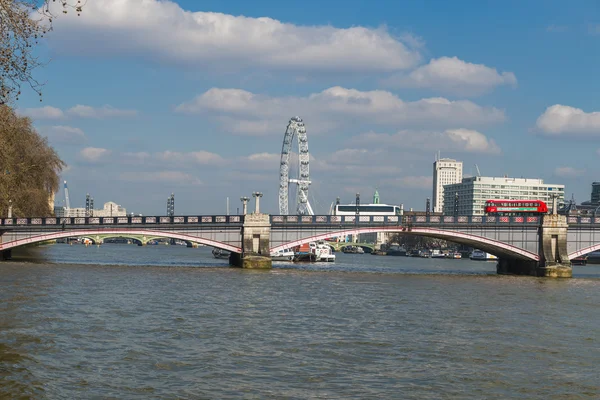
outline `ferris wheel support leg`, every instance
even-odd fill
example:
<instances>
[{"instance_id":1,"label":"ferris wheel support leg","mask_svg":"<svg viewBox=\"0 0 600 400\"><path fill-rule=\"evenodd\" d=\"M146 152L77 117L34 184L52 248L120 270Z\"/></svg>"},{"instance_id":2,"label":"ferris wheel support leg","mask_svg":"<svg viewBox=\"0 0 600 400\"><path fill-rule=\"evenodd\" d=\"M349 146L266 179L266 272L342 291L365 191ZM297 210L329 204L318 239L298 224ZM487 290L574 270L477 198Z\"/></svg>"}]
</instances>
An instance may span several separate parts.
<instances>
[{"instance_id":1,"label":"ferris wheel support leg","mask_svg":"<svg viewBox=\"0 0 600 400\"><path fill-rule=\"evenodd\" d=\"M315 215L311 205L309 201L307 201L306 206L308 214L309 215Z\"/></svg>"}]
</instances>

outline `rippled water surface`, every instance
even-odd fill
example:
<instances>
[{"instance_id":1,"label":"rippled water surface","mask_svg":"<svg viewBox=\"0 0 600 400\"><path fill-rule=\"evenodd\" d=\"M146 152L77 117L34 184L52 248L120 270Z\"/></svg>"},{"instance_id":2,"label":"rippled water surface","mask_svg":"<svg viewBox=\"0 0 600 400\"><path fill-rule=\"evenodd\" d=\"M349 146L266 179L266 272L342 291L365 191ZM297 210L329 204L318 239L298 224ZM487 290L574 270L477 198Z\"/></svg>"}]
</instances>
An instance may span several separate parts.
<instances>
[{"instance_id":1,"label":"rippled water surface","mask_svg":"<svg viewBox=\"0 0 600 400\"><path fill-rule=\"evenodd\" d=\"M105 245L98 247L55 245L35 248L9 262L0 263L0 398L37 398L60 399L91 398L239 398L266 399L343 398L456 399L460 398L543 399L600 398L600 266L575 267L574 279L558 280L495 275L495 263L339 254L336 264L297 265L281 263L269 271L248 271L226 267L226 261L213 259L208 248L195 249L176 246L151 246Z\"/></svg>"}]
</instances>

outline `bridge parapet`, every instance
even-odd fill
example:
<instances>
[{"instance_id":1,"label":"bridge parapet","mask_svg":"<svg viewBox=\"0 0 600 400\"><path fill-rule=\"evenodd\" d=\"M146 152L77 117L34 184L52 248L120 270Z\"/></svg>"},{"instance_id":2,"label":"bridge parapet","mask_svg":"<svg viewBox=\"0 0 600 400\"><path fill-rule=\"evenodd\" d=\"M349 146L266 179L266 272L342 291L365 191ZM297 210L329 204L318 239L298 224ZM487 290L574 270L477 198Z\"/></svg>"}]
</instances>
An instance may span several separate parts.
<instances>
[{"instance_id":1,"label":"bridge parapet","mask_svg":"<svg viewBox=\"0 0 600 400\"><path fill-rule=\"evenodd\" d=\"M271 215L270 219L271 225L383 225L414 225L425 226L434 225L438 226L443 225L492 225L496 224L501 225L539 225L542 219L538 216L531 216L527 217L521 216L457 216L459 217L450 216L359 216L358 219L354 215L350 216L322 215L307 216L287 215Z\"/></svg>"},{"instance_id":2,"label":"bridge parapet","mask_svg":"<svg viewBox=\"0 0 600 400\"><path fill-rule=\"evenodd\" d=\"M63 217L61 218L53 217L13 218L8 218L0 219L0 226L12 229L23 227L60 227L64 225L75 226L139 225L183 225L224 224L233 224L242 225L244 217L239 215L228 216L216 215L214 216L133 216L111 217Z\"/></svg>"}]
</instances>

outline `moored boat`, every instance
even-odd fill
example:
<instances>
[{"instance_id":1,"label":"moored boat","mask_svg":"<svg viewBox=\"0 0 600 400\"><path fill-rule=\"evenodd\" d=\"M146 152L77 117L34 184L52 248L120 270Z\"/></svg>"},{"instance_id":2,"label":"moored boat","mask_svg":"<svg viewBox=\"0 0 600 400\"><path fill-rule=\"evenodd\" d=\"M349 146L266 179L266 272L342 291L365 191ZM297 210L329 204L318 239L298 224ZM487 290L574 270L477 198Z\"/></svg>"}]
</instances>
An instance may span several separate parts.
<instances>
[{"instance_id":1,"label":"moored boat","mask_svg":"<svg viewBox=\"0 0 600 400\"><path fill-rule=\"evenodd\" d=\"M405 256L408 254L407 253L406 249L400 246L392 245L386 250L386 254L392 256Z\"/></svg>"},{"instance_id":2,"label":"moored boat","mask_svg":"<svg viewBox=\"0 0 600 400\"><path fill-rule=\"evenodd\" d=\"M316 254L312 253L310 248L310 244L306 243L299 246L294 249L294 256L293 261L296 262L315 262L316 260Z\"/></svg>"},{"instance_id":3,"label":"moored boat","mask_svg":"<svg viewBox=\"0 0 600 400\"><path fill-rule=\"evenodd\" d=\"M293 250L289 249L285 249L274 252L270 254L272 261L293 261L295 254Z\"/></svg>"},{"instance_id":4,"label":"moored boat","mask_svg":"<svg viewBox=\"0 0 600 400\"><path fill-rule=\"evenodd\" d=\"M230 252L229 251L217 248L213 248L212 253L213 256L218 259L222 259L229 258L230 254Z\"/></svg>"},{"instance_id":5,"label":"moored boat","mask_svg":"<svg viewBox=\"0 0 600 400\"><path fill-rule=\"evenodd\" d=\"M309 244L311 253L315 254L316 258L316 261L334 262L336 257L335 254L333 254L331 246L323 242L314 242Z\"/></svg>"},{"instance_id":6,"label":"moored boat","mask_svg":"<svg viewBox=\"0 0 600 400\"><path fill-rule=\"evenodd\" d=\"M341 249L343 253L358 254L364 254L364 250L360 246L348 245L349 246L345 246Z\"/></svg>"},{"instance_id":7,"label":"moored boat","mask_svg":"<svg viewBox=\"0 0 600 400\"><path fill-rule=\"evenodd\" d=\"M383 256L387 255L387 252L380 249L378 250L373 250L375 251L371 252L371 255L383 255Z\"/></svg>"},{"instance_id":8,"label":"moored boat","mask_svg":"<svg viewBox=\"0 0 600 400\"><path fill-rule=\"evenodd\" d=\"M439 250L439 249L435 249L431 251L430 256L432 258L446 258L446 255Z\"/></svg>"},{"instance_id":9,"label":"moored boat","mask_svg":"<svg viewBox=\"0 0 600 400\"><path fill-rule=\"evenodd\" d=\"M479 250L475 249L471 254L469 258L472 260L488 261L489 260L497 260L496 256L486 252Z\"/></svg>"}]
</instances>

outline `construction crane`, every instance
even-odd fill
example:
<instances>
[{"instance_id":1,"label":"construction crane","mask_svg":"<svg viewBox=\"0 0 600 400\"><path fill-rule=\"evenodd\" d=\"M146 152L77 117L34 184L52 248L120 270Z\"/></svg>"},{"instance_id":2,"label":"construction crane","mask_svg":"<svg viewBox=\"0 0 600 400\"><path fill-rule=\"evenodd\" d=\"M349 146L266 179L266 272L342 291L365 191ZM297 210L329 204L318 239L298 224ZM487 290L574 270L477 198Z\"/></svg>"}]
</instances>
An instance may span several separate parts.
<instances>
[{"instance_id":1,"label":"construction crane","mask_svg":"<svg viewBox=\"0 0 600 400\"><path fill-rule=\"evenodd\" d=\"M65 179L64 184L65 204L67 210L71 209L70 208L69 192L68 189L67 182Z\"/></svg>"},{"instance_id":2,"label":"construction crane","mask_svg":"<svg viewBox=\"0 0 600 400\"><path fill-rule=\"evenodd\" d=\"M477 173L477 177L481 177L481 174L479 168L477 164L475 164L475 166Z\"/></svg>"}]
</instances>

